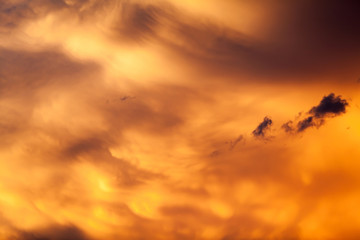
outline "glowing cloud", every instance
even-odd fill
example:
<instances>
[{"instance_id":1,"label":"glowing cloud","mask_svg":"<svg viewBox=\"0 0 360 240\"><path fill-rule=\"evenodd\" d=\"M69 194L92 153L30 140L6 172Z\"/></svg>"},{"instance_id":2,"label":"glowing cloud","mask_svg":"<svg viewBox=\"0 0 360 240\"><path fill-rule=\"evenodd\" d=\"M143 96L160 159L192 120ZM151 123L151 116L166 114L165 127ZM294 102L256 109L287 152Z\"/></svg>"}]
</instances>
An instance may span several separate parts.
<instances>
[{"instance_id":1,"label":"glowing cloud","mask_svg":"<svg viewBox=\"0 0 360 240\"><path fill-rule=\"evenodd\" d=\"M12 240L79 240L144 239L157 240L198 239L203 240L226 239L357 239L359 235L360 169L360 109L359 86L356 82L360 60L359 1L322 0L301 2L229 0L168 1L130 0L2 0L0 4L0 239Z\"/></svg>"}]
</instances>

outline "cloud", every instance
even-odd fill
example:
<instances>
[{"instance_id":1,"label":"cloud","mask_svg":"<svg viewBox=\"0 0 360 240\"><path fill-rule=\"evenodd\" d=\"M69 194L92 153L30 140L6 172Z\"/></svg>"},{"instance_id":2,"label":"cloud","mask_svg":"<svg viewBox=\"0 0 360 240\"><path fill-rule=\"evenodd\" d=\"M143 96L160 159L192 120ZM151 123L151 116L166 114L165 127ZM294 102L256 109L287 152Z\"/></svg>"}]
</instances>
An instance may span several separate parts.
<instances>
[{"instance_id":1,"label":"cloud","mask_svg":"<svg viewBox=\"0 0 360 240\"><path fill-rule=\"evenodd\" d=\"M336 98L334 93L330 93L328 96L324 96L319 105L312 108L309 112L310 114L314 115L314 117L318 118L322 118L330 115L331 116L336 116L342 114L346 112L346 108L349 104L348 103L345 99L341 99L341 96L336 96Z\"/></svg>"},{"instance_id":2,"label":"cloud","mask_svg":"<svg viewBox=\"0 0 360 240\"><path fill-rule=\"evenodd\" d=\"M271 119L267 117L264 118L264 119L252 133L255 137L264 137L266 133L270 128L272 124L273 123Z\"/></svg>"},{"instance_id":3,"label":"cloud","mask_svg":"<svg viewBox=\"0 0 360 240\"><path fill-rule=\"evenodd\" d=\"M156 5L148 5L134 4L127 2L123 2L119 11L120 19L116 22L114 22L114 30L118 32L122 38L126 38L134 40L140 40L149 36L156 34L156 27L161 24L159 20L159 15L163 14L164 10Z\"/></svg>"},{"instance_id":4,"label":"cloud","mask_svg":"<svg viewBox=\"0 0 360 240\"><path fill-rule=\"evenodd\" d=\"M326 6L309 15L309 22L305 17L318 3L286 3L280 6L280 1L232 1L251 15L259 12L247 10L247 6L259 3L267 11L251 33L230 27L212 15L197 14L198 10L225 12L222 16L228 20L238 19L250 21L247 14L230 16L223 8L224 1L210 0L184 1L172 4L162 1L112 0L51 1L41 0L7 0L0 7L0 207L0 238L19 240L154 239L257 239L261 238L300 239L310 233L320 240L329 236L349 236L359 216L350 214L358 202L358 151L355 125L346 133L331 129L326 132L330 137L310 132L301 138L278 134L275 141L264 142L274 124L268 116L253 130L259 114L270 110L273 120L281 117L325 89L343 90L347 96L356 95L342 83L330 84L327 79L335 81L329 71L341 69L351 60L355 62L357 47L351 53L347 48L351 37L356 38L350 27L342 30L338 26L322 28L323 21L334 20L326 11L338 13L342 9ZM305 114L283 124L282 129L289 133L301 132L311 127L320 127L327 119L347 113L349 103L340 96L329 94ZM347 226L328 220L332 214L343 213L341 219ZM325 71L319 79L303 77ZM186 11L176 4L194 4ZM341 22L350 23L351 17L341 15ZM253 139L238 134L252 131ZM350 120L345 126L357 121L356 115ZM316 24L319 31L310 30ZM210 5L198 7L199 2ZM332 35L335 39L325 40ZM338 64L339 68L329 67ZM332 140L341 139L341 143Z\"/></svg>"},{"instance_id":5,"label":"cloud","mask_svg":"<svg viewBox=\"0 0 360 240\"><path fill-rule=\"evenodd\" d=\"M3 137L1 143L5 146L16 143L18 138L29 129L33 129L33 118L45 102L54 100L53 92L61 93L71 85L74 89L85 81L89 86L99 74L100 68L96 63L84 61L78 61L59 51L51 48L36 51L32 50L23 50L0 47L0 106L2 110L0 114L0 133ZM79 99L81 94L77 94Z\"/></svg>"},{"instance_id":6,"label":"cloud","mask_svg":"<svg viewBox=\"0 0 360 240\"><path fill-rule=\"evenodd\" d=\"M269 3L263 3L265 6L269 4L269 12L264 29L256 36L249 35L245 32L230 28L211 19L202 19L167 2L123 1L69 1L62 2L51 1L47 2L38 0L31 3L7 3L9 7L4 7L4 15L13 8L18 9L17 16L11 17L12 21L17 22L29 21L33 18L40 18L49 13L57 13L57 10L65 10L59 16L84 24L92 25L95 21L103 30L102 34L111 39L125 44L134 43L138 45L156 44L161 45L162 50L169 51L175 54L174 61L178 64L192 61L192 65L185 64L187 68L198 71L203 74L227 76L241 82L241 78L235 77L240 74L244 75L259 76L258 80L262 81L263 77L272 78L274 82L276 77L279 82L286 81L292 76L291 81L305 81L303 77L333 71L335 65L351 68L358 57L358 51L347 51L350 47L354 49L357 45L355 39L359 38L355 27L358 17L353 12L358 3L352 2L347 7L335 0L325 3L321 1L317 3L310 2L281 4L281 1L274 0ZM340 15L345 28L335 20L331 12ZM335 57L329 58L328 53L342 55L342 61L338 61ZM32 13L31 17L24 17L23 8ZM335 29L328 28L327 22L335 23ZM307 28L309 22L314 22L313 28ZM321 44L319 39L323 39L326 44ZM345 12L352 13L348 16Z\"/></svg>"},{"instance_id":7,"label":"cloud","mask_svg":"<svg viewBox=\"0 0 360 240\"><path fill-rule=\"evenodd\" d=\"M297 132L301 132L305 130L310 127L314 126L319 127L324 124L326 119L334 117L345 113L347 108L349 104L345 99L341 99L341 95L337 96L336 97L334 93L330 93L329 95L323 97L319 104L320 105L315 106L309 110L307 114L310 115L297 123ZM281 127L287 132L291 132L294 129L291 127L292 121L290 121L286 123Z\"/></svg>"},{"instance_id":8,"label":"cloud","mask_svg":"<svg viewBox=\"0 0 360 240\"><path fill-rule=\"evenodd\" d=\"M353 69L360 50L357 46L355 40L360 38L355 27L340 27L343 26L356 26L358 18L354 10L359 3L353 2L346 6L337 0L333 0L329 3L320 1L315 3L308 1L301 3L292 3L282 4L281 0L262 4L269 5L269 12L263 32L257 33L261 36L252 36L210 20L199 21L197 17L172 5L163 3L141 4L134 2L124 2L116 9L121 17L114 20L113 37L118 36L120 41L127 38L136 42L142 39L144 44L152 42L160 44L166 49L174 53L176 57L188 62L194 62L194 68L203 73L225 75L229 77L241 74L254 76L269 77L277 77L279 82L290 81L287 77L292 76L291 81L306 81L305 76L313 76L333 71L335 66ZM329 58L329 53L339 56L339 58ZM341 23L335 19L336 14L341 17ZM329 28L328 22L335 24L335 28ZM339 61L340 57L344 57Z\"/></svg>"},{"instance_id":9,"label":"cloud","mask_svg":"<svg viewBox=\"0 0 360 240\"><path fill-rule=\"evenodd\" d=\"M26 90L26 94L33 93L44 87L58 85L59 87L71 83L77 82L81 81L78 77L81 75L94 74L100 71L100 67L96 64L92 62L83 62L72 59L67 55L54 49L49 48L48 50L33 51L10 49L0 48L0 97L19 95L20 97ZM23 93L19 92L20 89Z\"/></svg>"},{"instance_id":10,"label":"cloud","mask_svg":"<svg viewBox=\"0 0 360 240\"><path fill-rule=\"evenodd\" d=\"M282 130L283 128L285 132L289 133L294 131L294 129L292 125L293 123L293 121L289 121L285 123L281 126Z\"/></svg>"},{"instance_id":11,"label":"cloud","mask_svg":"<svg viewBox=\"0 0 360 240\"><path fill-rule=\"evenodd\" d=\"M31 231L27 232L24 231L19 233L19 236L14 239L19 240L72 240L89 240L92 238L87 237L81 230L74 226L67 226L55 225L53 226L35 231Z\"/></svg>"},{"instance_id":12,"label":"cloud","mask_svg":"<svg viewBox=\"0 0 360 240\"><path fill-rule=\"evenodd\" d=\"M244 141L244 139L243 135L240 135L238 138L233 141L230 141L230 146L229 150L230 150L234 149L237 144L242 141Z\"/></svg>"},{"instance_id":13,"label":"cloud","mask_svg":"<svg viewBox=\"0 0 360 240\"><path fill-rule=\"evenodd\" d=\"M313 121L314 117L310 116L311 117L305 118L305 119L298 122L297 127L297 131L300 132L301 132L308 128L316 125Z\"/></svg>"},{"instance_id":14,"label":"cloud","mask_svg":"<svg viewBox=\"0 0 360 240\"><path fill-rule=\"evenodd\" d=\"M29 21L37 19L45 16L49 13L54 11L59 10L67 6L63 0L48 0L50 1L38 0L27 1L21 0L16 1L8 0L3 0L0 9L0 34L5 34L20 27L21 25L26 23Z\"/></svg>"}]
</instances>

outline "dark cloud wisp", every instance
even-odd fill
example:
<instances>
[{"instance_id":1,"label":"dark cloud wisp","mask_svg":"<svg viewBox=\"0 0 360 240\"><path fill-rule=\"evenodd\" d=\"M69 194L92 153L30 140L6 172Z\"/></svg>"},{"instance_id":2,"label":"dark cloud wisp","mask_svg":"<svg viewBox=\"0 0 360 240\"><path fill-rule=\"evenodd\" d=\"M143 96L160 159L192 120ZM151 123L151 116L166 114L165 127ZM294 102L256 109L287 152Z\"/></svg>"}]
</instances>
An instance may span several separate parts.
<instances>
[{"instance_id":1,"label":"dark cloud wisp","mask_svg":"<svg viewBox=\"0 0 360 240\"><path fill-rule=\"evenodd\" d=\"M300 132L301 132L308 128L316 125L315 121L314 123L314 118L315 117L311 116L309 117L308 117L298 122L297 127L297 131Z\"/></svg>"},{"instance_id":2,"label":"dark cloud wisp","mask_svg":"<svg viewBox=\"0 0 360 240\"><path fill-rule=\"evenodd\" d=\"M289 121L285 123L280 127L283 129L284 129L284 131L288 133L293 131L294 130L292 126L293 122L294 121Z\"/></svg>"},{"instance_id":3,"label":"dark cloud wisp","mask_svg":"<svg viewBox=\"0 0 360 240\"><path fill-rule=\"evenodd\" d=\"M305 130L310 127L314 126L319 127L325 123L326 118L334 117L345 113L347 108L349 104L346 100L341 98L341 96L336 96L333 92L328 95L323 97L323 98L317 106L312 107L308 113L309 116L298 122L296 126L296 132L301 132ZM291 132L295 129L291 126L292 120L282 125L282 128L287 132Z\"/></svg>"},{"instance_id":4,"label":"dark cloud wisp","mask_svg":"<svg viewBox=\"0 0 360 240\"><path fill-rule=\"evenodd\" d=\"M264 119L252 133L255 137L264 137L266 132L269 130L272 124L272 121L269 117L265 117Z\"/></svg>"}]
</instances>

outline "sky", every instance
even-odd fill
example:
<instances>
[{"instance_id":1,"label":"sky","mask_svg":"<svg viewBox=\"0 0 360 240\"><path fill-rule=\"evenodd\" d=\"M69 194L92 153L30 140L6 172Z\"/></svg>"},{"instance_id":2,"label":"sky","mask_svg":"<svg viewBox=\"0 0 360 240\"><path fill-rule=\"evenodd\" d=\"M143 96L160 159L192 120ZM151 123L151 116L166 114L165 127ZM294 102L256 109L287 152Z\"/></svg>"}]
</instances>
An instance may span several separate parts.
<instances>
[{"instance_id":1,"label":"sky","mask_svg":"<svg viewBox=\"0 0 360 240\"><path fill-rule=\"evenodd\" d=\"M192 240L250 240L254 239L301 240L359 239L360 234L360 67L360 2L352 0L285 1L281 0L7 0L0 1L0 239L9 240Z\"/></svg>"}]
</instances>

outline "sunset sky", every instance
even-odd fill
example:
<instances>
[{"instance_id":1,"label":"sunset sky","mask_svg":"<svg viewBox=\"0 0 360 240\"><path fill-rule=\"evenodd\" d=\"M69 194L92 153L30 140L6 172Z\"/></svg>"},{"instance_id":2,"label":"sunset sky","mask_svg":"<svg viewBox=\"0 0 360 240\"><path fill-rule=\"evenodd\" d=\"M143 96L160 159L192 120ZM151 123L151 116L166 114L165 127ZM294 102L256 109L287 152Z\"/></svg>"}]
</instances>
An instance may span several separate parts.
<instances>
[{"instance_id":1,"label":"sunset sky","mask_svg":"<svg viewBox=\"0 0 360 240\"><path fill-rule=\"evenodd\" d=\"M360 239L360 0L42 0L0 0L0 240L249 240L253 239L309 240Z\"/></svg>"}]
</instances>

